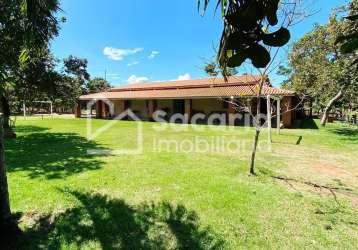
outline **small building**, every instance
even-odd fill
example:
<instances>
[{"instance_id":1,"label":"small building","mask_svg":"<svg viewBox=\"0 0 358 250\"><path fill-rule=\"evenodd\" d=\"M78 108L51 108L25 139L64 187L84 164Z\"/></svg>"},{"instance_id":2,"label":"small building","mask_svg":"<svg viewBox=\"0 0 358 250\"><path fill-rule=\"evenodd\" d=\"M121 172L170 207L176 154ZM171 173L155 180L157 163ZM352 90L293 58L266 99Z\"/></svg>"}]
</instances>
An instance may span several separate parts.
<instances>
[{"instance_id":1,"label":"small building","mask_svg":"<svg viewBox=\"0 0 358 250\"><path fill-rule=\"evenodd\" d=\"M190 80L160 82L148 83L137 83L119 87L113 88L106 92L84 95L79 98L79 104L76 109L76 116L81 118L82 109L88 101L95 102L96 118L110 118L115 117L128 109L132 110L141 120L153 120L153 115L155 111L162 110L167 114L168 118L173 114L182 114L186 116L188 124L194 115L200 113L208 117L213 114L222 114L226 115L229 124L241 125L243 122L234 115L239 113L244 114L250 112L255 115L259 88L260 76L246 75L228 77L227 81L223 78L214 78ZM273 87L268 80L264 83L262 91L260 113L266 114L270 103L271 114L281 109L281 125L287 128L292 127L295 117L295 111L293 108L296 102L295 94L291 91ZM272 118L272 126L277 126L278 119ZM112 108L109 107L108 101L110 101ZM238 108L236 104L240 104L239 106L245 108ZM269 96L270 102L266 102ZM205 119L200 119L204 123Z\"/></svg>"}]
</instances>

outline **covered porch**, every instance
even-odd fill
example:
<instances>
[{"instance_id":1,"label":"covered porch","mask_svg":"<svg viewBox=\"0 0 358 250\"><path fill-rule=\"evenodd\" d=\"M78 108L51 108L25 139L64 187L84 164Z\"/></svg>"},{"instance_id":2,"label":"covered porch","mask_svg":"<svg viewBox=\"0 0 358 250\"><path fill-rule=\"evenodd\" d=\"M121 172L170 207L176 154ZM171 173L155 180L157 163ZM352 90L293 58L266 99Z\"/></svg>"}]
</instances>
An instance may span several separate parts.
<instances>
[{"instance_id":1,"label":"covered porch","mask_svg":"<svg viewBox=\"0 0 358 250\"><path fill-rule=\"evenodd\" d=\"M105 101L101 100L96 100L91 113L93 117L104 119L109 119L114 118L129 109L140 119L144 121L153 121L155 112L158 111L164 111L166 115L162 117L166 122L191 123L194 119L196 124L207 124L209 118L214 114L217 116L225 116L225 124L222 124L217 118L217 121L213 120L213 124L221 125L242 126L253 126L253 121L252 116L257 114L256 108L257 102L257 97L220 98L220 97L214 98L170 99L138 99L116 100ZM261 98L260 113L267 115L268 120L267 125L271 127L278 127L292 128L294 118L293 105L293 96L272 96L268 95ZM82 100L78 102L76 109L76 117L87 117L89 112L86 107L87 100ZM182 114L186 119L170 119L175 114Z\"/></svg>"}]
</instances>

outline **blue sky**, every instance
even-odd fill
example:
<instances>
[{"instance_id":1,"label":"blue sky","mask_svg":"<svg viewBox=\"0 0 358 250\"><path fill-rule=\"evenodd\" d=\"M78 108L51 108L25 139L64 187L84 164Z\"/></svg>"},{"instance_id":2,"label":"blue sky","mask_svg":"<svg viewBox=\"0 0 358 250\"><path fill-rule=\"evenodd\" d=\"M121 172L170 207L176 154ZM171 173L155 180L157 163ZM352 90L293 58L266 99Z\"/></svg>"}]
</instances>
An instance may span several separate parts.
<instances>
[{"instance_id":1,"label":"blue sky","mask_svg":"<svg viewBox=\"0 0 358 250\"><path fill-rule=\"evenodd\" d=\"M206 60L212 58L215 54L214 49L220 37L222 27L219 12L215 17L213 12L209 12L203 17L197 13L197 0L182 0L178 1L158 0L61 0L61 7L63 11L60 15L67 17L67 22L63 24L59 35L52 43L51 48L56 57L62 59L70 55L89 59L88 70L92 77L104 77L105 71L107 72L107 79L113 86L138 81L156 81L207 77L202 68ZM293 27L291 31L294 41L310 30L315 23L323 24L327 22L331 9L348 1L342 0L316 0L311 8L319 12ZM270 80L276 85L282 80L273 73ZM284 52L281 57L285 58Z\"/></svg>"}]
</instances>

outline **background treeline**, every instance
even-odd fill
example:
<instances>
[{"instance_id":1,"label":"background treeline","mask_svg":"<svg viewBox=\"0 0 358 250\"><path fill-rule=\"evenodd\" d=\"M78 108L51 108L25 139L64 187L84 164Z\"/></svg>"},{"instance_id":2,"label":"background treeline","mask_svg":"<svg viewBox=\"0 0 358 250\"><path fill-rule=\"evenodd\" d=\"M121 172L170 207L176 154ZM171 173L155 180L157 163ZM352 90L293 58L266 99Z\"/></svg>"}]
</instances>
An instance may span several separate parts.
<instances>
[{"instance_id":1,"label":"background treeline","mask_svg":"<svg viewBox=\"0 0 358 250\"><path fill-rule=\"evenodd\" d=\"M27 113L46 112L50 112L49 105L38 101L51 101L53 104L53 112L60 113L72 113L78 99L80 95L104 91L110 88L110 84L103 78L91 78L87 70L87 60L71 56L63 60L62 65L60 65L60 61L56 59L47 51L38 58L39 61L28 72L19 71L7 78L7 82L4 94L9 103L10 109L12 114L19 114L23 112L23 104L26 104Z\"/></svg>"},{"instance_id":2,"label":"background treeline","mask_svg":"<svg viewBox=\"0 0 358 250\"><path fill-rule=\"evenodd\" d=\"M4 129L8 129L9 124L8 120L11 114L21 113L24 101L30 112L32 107L40 105L35 101L52 101L54 106L54 111L61 112L71 112L78 98L82 94L91 93L104 90L109 88L109 84L103 79L98 78L92 79L87 71L87 60L71 56L61 62L52 55L49 48L51 40L58 36L60 29L62 23L66 22L66 18L61 17L62 12L58 0L0 0L0 107L3 118Z\"/></svg>"},{"instance_id":3,"label":"background treeline","mask_svg":"<svg viewBox=\"0 0 358 250\"><path fill-rule=\"evenodd\" d=\"M305 98L306 102L306 108L311 111L311 115L318 115L322 117L321 125L324 125L328 114L345 119L356 115L358 107L358 62L357 58L358 40L358 0L353 0L348 5L335 9L329 19L328 23L324 25L316 25L312 31L306 34L299 40L295 43L289 53L287 65L279 68L279 74L285 75L288 79L283 84L284 88L292 89Z\"/></svg>"}]
</instances>

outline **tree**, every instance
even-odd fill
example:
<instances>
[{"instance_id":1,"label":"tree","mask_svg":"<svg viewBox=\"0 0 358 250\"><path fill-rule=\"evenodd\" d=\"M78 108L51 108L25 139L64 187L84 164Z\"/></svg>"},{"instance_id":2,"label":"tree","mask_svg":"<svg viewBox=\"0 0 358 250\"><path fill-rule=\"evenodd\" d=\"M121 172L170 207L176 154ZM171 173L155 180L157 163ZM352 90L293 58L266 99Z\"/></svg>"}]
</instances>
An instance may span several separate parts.
<instances>
[{"instance_id":1,"label":"tree","mask_svg":"<svg viewBox=\"0 0 358 250\"><path fill-rule=\"evenodd\" d=\"M84 67L73 66L74 64L70 63L70 69L65 68L63 72L59 72L55 69L58 68L58 61L47 49L37 50L39 53L33 56L30 64L30 61L16 72L16 76L12 81L16 83L10 88L5 92L9 100L16 100L17 106L21 106L24 101L27 107L31 107L35 100L52 101L53 105L53 110L62 112L63 111L73 110L73 108L77 102L79 96L88 92L89 82L90 81L84 82L84 74L88 80L87 74L88 74ZM98 82L96 81L90 86L94 91L106 88L106 83ZM75 65L82 65L76 62ZM67 72L75 72L73 73L66 73ZM87 61L85 65L87 67Z\"/></svg>"},{"instance_id":2,"label":"tree","mask_svg":"<svg viewBox=\"0 0 358 250\"><path fill-rule=\"evenodd\" d=\"M214 77L218 76L220 72L220 68L218 66L216 62L210 62L205 64L204 70L209 76ZM226 72L226 76L233 76L238 74L237 70L234 68L227 68Z\"/></svg>"},{"instance_id":3,"label":"tree","mask_svg":"<svg viewBox=\"0 0 358 250\"><path fill-rule=\"evenodd\" d=\"M31 58L28 63L17 70L16 75L16 83L14 87L16 97L27 105L32 104L36 100L46 100L48 96L55 93L55 68L57 64L57 61L50 52L48 48L44 48L41 50L37 49L37 55L33 54Z\"/></svg>"},{"instance_id":4,"label":"tree","mask_svg":"<svg viewBox=\"0 0 358 250\"><path fill-rule=\"evenodd\" d=\"M352 58L350 54L342 53L337 45L337 37L341 36L346 26L346 21L338 19L337 15L333 14L330 19L329 23L325 25L316 26L313 30L304 36L297 42L294 45L289 55L289 69L286 69L289 76L289 80L285 82L285 87L292 89L301 94L309 97L314 100L315 108L323 111L321 125L325 126L328 117L331 110L340 99L347 97L357 83L357 70L351 67Z\"/></svg>"},{"instance_id":5,"label":"tree","mask_svg":"<svg viewBox=\"0 0 358 250\"><path fill-rule=\"evenodd\" d=\"M0 18L0 36L4 38L0 43L0 92L1 100L0 104L4 114L4 126L5 130L9 130L10 103L6 96L5 92L6 82L9 82L8 78L13 79L14 75L20 68L32 63L34 59L38 55L47 47L49 40L58 35L59 25L58 19L53 14L59 10L58 0L52 0L44 1L42 0L3 0L0 6L1 13Z\"/></svg>"},{"instance_id":6,"label":"tree","mask_svg":"<svg viewBox=\"0 0 358 250\"><path fill-rule=\"evenodd\" d=\"M83 94L83 89L81 85L81 82L78 81L78 79L73 77L57 73L58 75L55 81L54 80L55 86L55 94L54 94L49 97L53 102L55 104L55 108L61 107L62 109L67 110L73 109L75 106L78 100L79 96Z\"/></svg>"},{"instance_id":7,"label":"tree","mask_svg":"<svg viewBox=\"0 0 358 250\"><path fill-rule=\"evenodd\" d=\"M80 83L83 89L83 93L86 93L86 84L89 79L90 81L90 76L88 72L87 71L87 66L88 62L87 59L78 58L74 56L70 55L68 58L64 59L64 68L65 72L71 76L76 77L77 79Z\"/></svg>"},{"instance_id":8,"label":"tree","mask_svg":"<svg viewBox=\"0 0 358 250\"><path fill-rule=\"evenodd\" d=\"M8 121L10 113L8 109L9 105L5 94L5 90L7 86L12 73L15 69L19 67L19 60L18 60L21 50L23 47L23 43L25 31L25 28L22 22L24 19L24 14L21 10L21 0L5 0L0 3L0 50L0 96L1 100L0 104L3 112L3 120L4 128L8 129L9 125Z\"/></svg>"},{"instance_id":9,"label":"tree","mask_svg":"<svg viewBox=\"0 0 358 250\"><path fill-rule=\"evenodd\" d=\"M255 133L253 148L250 161L250 173L255 175L255 158L260 132L262 127L259 115L260 111L263 85L267 82L267 74L268 70L276 56L271 57L271 49L277 47L275 54L276 55L279 48L287 44L290 39L290 33L288 28L293 22L297 14L298 1L288 1L282 2L278 0L218 0L216 6L221 9L224 28L223 29L217 57L217 62L225 79L229 68L239 67L249 58L254 67L259 70L261 77L257 94L257 99L256 116L254 117ZM204 14L207 10L210 0L198 0L198 5L199 9L203 3ZM282 13L282 20L281 25L279 25L279 18L278 12L281 7ZM278 25L280 26L277 30L272 32Z\"/></svg>"},{"instance_id":10,"label":"tree","mask_svg":"<svg viewBox=\"0 0 358 250\"><path fill-rule=\"evenodd\" d=\"M4 90L9 77L13 77L15 72L21 67L27 64L31 59L33 54L38 54L34 51L45 48L44 47L53 36L57 35L58 29L58 22L55 14L59 9L57 0L2 0L0 4L0 33L1 37L0 44L0 93L4 111L9 106L4 95ZM16 224L12 219L9 198L4 151L3 128L2 122L9 118L4 115L10 115L5 111L1 118L0 131L0 236L5 238L10 237L19 229Z\"/></svg>"},{"instance_id":11,"label":"tree","mask_svg":"<svg viewBox=\"0 0 358 250\"><path fill-rule=\"evenodd\" d=\"M353 0L345 9L347 9L349 13L349 16L345 18L347 20L343 29L343 34L337 37L336 42L336 44L339 44L341 53L346 54L351 54L352 58L352 66L354 66L358 64L358 54L356 53L358 49L358 2L357 0Z\"/></svg>"},{"instance_id":12,"label":"tree","mask_svg":"<svg viewBox=\"0 0 358 250\"><path fill-rule=\"evenodd\" d=\"M88 93L96 93L106 91L111 88L111 86L109 82L102 78L95 78L91 80L87 83L87 84L86 88Z\"/></svg>"}]
</instances>

